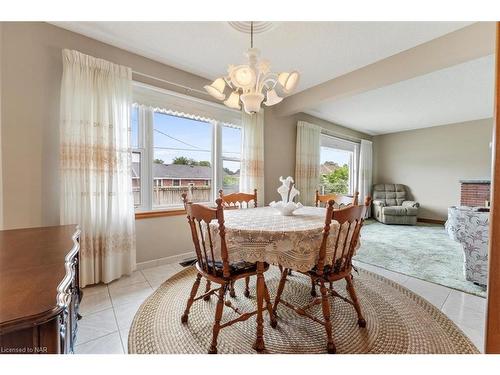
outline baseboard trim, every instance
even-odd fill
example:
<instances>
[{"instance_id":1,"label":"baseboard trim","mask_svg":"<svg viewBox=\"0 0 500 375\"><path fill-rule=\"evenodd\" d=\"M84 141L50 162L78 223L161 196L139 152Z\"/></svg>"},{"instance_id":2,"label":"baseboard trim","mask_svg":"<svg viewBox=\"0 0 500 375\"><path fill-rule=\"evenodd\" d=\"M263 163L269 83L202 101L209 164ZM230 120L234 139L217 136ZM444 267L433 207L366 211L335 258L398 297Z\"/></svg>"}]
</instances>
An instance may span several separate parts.
<instances>
[{"instance_id":1,"label":"baseboard trim","mask_svg":"<svg viewBox=\"0 0 500 375\"><path fill-rule=\"evenodd\" d=\"M443 225L445 224L445 220L431 219L422 218L418 218L417 221L419 222L435 224L439 224Z\"/></svg>"},{"instance_id":2,"label":"baseboard trim","mask_svg":"<svg viewBox=\"0 0 500 375\"><path fill-rule=\"evenodd\" d=\"M141 270L167 264L179 262L184 260L196 256L194 251L184 253L167 257L136 263L136 270Z\"/></svg>"}]
</instances>

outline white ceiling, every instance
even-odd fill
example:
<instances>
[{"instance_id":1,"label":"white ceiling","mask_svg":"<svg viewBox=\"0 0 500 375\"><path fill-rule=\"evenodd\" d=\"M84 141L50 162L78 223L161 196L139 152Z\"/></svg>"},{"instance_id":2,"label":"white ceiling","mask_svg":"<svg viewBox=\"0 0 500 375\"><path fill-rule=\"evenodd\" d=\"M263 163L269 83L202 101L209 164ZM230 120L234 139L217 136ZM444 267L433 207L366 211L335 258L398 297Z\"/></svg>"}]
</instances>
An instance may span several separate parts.
<instances>
[{"instance_id":1,"label":"white ceiling","mask_svg":"<svg viewBox=\"0 0 500 375\"><path fill-rule=\"evenodd\" d=\"M493 105L493 57L490 56L458 65L388 86L343 99L319 104L306 112L318 117L371 134L381 134L491 117ZM254 45L261 49L263 56L271 61L273 71L299 70L301 79L297 92L309 88L466 26L473 22L279 22L270 31L255 35ZM54 22L59 26L209 79L225 74L228 65L245 61L243 53L249 46L249 35L236 31L226 22Z\"/></svg>"},{"instance_id":2,"label":"white ceiling","mask_svg":"<svg viewBox=\"0 0 500 375\"><path fill-rule=\"evenodd\" d=\"M311 87L369 64L466 26L472 22L280 22L271 30L262 34L255 35L254 45L262 50L262 56L270 60L274 71L298 70L301 74L301 81L297 91ZM245 61L243 54L249 46L249 35L236 31L226 22L53 22L56 25L178 68L211 79L226 73L227 65Z\"/></svg>"},{"instance_id":3,"label":"white ceiling","mask_svg":"<svg viewBox=\"0 0 500 375\"><path fill-rule=\"evenodd\" d=\"M331 102L326 102L307 112L308 113L341 125L371 134L381 134L486 118L493 117L494 69L494 56L490 55L479 59L473 60L445 69L434 72L347 98Z\"/></svg>"}]
</instances>

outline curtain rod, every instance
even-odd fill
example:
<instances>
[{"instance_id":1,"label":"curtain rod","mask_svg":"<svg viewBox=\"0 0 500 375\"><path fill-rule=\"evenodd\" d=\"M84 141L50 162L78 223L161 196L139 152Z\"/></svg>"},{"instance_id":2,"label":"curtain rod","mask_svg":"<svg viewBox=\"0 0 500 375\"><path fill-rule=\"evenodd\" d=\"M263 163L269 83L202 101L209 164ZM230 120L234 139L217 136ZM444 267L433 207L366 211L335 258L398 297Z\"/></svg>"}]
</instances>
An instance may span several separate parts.
<instances>
[{"instance_id":1,"label":"curtain rod","mask_svg":"<svg viewBox=\"0 0 500 375\"><path fill-rule=\"evenodd\" d=\"M133 70L132 73L136 75L144 77L172 85L183 89L187 92L194 92L205 95L209 95L207 92L196 89L180 84L160 78L149 75L144 73L138 72Z\"/></svg>"}]
</instances>

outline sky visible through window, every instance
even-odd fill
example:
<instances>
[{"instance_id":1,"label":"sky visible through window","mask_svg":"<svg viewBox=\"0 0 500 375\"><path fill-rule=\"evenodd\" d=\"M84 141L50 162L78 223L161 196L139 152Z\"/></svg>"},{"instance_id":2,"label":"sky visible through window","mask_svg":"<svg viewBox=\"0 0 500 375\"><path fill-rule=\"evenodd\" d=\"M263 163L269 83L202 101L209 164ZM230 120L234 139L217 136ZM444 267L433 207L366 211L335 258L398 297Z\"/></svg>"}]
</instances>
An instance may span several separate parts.
<instances>
[{"instance_id":1,"label":"sky visible through window","mask_svg":"<svg viewBox=\"0 0 500 375\"><path fill-rule=\"evenodd\" d=\"M222 155L224 159L224 157L241 159L241 129L226 126L222 126ZM233 172L239 171L241 165L240 162L231 161L229 160L224 160L223 164L223 168L227 168Z\"/></svg>"},{"instance_id":2,"label":"sky visible through window","mask_svg":"<svg viewBox=\"0 0 500 375\"><path fill-rule=\"evenodd\" d=\"M208 161L212 164L212 133L213 125L206 122L184 118L156 112L154 115L154 128L153 132L154 146L154 159L159 159L163 160L165 164L170 164L175 157L183 156L199 161ZM222 153L224 157L240 158L241 146L241 129L222 126ZM137 147L138 131L137 121L138 111L134 108L131 115L131 131L132 147ZM224 162L224 166L235 172L240 166L239 162L229 162Z\"/></svg>"},{"instance_id":3,"label":"sky visible through window","mask_svg":"<svg viewBox=\"0 0 500 375\"><path fill-rule=\"evenodd\" d=\"M349 164L350 153L347 151L342 150L338 150L327 147L321 147L320 158L321 165L328 161L337 163L339 166L343 166L345 164Z\"/></svg>"},{"instance_id":4,"label":"sky visible through window","mask_svg":"<svg viewBox=\"0 0 500 375\"><path fill-rule=\"evenodd\" d=\"M212 162L211 158L212 144L212 125L208 123L169 115L161 113L154 113L153 121L154 127L153 131L154 159L161 159L167 164L171 164L175 157L184 156L199 161L207 161Z\"/></svg>"},{"instance_id":5,"label":"sky visible through window","mask_svg":"<svg viewBox=\"0 0 500 375\"><path fill-rule=\"evenodd\" d=\"M131 111L131 147L133 148L137 148L138 146L138 108L133 107Z\"/></svg>"}]
</instances>

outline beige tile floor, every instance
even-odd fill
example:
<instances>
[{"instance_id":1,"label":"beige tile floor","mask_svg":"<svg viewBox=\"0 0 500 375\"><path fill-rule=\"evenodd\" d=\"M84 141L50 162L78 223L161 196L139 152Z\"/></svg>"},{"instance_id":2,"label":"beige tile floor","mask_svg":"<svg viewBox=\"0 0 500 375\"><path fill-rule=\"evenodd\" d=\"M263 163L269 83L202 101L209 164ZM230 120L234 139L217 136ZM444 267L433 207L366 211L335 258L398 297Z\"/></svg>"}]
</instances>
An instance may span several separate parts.
<instances>
[{"instance_id":1,"label":"beige tile floor","mask_svg":"<svg viewBox=\"0 0 500 375\"><path fill-rule=\"evenodd\" d=\"M127 353L127 341L130 324L140 304L164 281L182 269L179 264L167 264L134 272L131 276L124 277L107 285L100 285L84 288L84 296L80 310L83 317L79 324L75 353L80 354L116 354ZM481 351L483 350L485 315L485 299L377 267L357 262L359 266L388 278L404 286L425 298L453 320Z\"/></svg>"}]
</instances>

